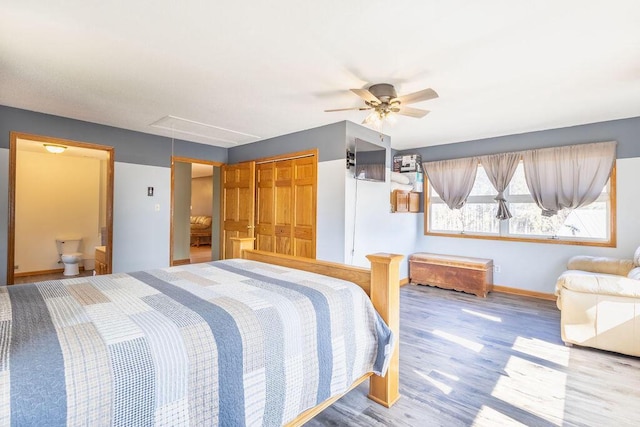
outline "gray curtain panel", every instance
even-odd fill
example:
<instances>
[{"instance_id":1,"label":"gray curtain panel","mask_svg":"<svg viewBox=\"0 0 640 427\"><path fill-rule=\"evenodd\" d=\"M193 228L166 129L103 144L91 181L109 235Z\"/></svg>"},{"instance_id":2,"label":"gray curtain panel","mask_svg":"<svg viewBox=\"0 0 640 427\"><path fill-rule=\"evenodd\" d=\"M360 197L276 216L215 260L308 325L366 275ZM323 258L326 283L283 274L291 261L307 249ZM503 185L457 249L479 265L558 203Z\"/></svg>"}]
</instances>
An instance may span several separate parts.
<instances>
[{"instance_id":1,"label":"gray curtain panel","mask_svg":"<svg viewBox=\"0 0 640 427\"><path fill-rule=\"evenodd\" d=\"M524 151L522 154L526 183L536 203L542 210L542 215L551 216L566 208L573 209L590 204L598 198L608 180L615 161L616 141L610 142L594 143Z\"/></svg>"},{"instance_id":2,"label":"gray curtain panel","mask_svg":"<svg viewBox=\"0 0 640 427\"><path fill-rule=\"evenodd\" d=\"M500 220L508 219L512 217L504 197L504 191L508 186L517 168L520 158L520 153L500 153L502 154L488 155L479 157L481 163L490 181L498 193L495 199L498 203L498 208L496 218Z\"/></svg>"},{"instance_id":3,"label":"gray curtain panel","mask_svg":"<svg viewBox=\"0 0 640 427\"><path fill-rule=\"evenodd\" d=\"M478 160L476 157L428 162L423 163L423 168L427 175L430 183L438 195L447 205L451 209L459 209L463 207L469 194L473 187L475 180L477 170Z\"/></svg>"}]
</instances>

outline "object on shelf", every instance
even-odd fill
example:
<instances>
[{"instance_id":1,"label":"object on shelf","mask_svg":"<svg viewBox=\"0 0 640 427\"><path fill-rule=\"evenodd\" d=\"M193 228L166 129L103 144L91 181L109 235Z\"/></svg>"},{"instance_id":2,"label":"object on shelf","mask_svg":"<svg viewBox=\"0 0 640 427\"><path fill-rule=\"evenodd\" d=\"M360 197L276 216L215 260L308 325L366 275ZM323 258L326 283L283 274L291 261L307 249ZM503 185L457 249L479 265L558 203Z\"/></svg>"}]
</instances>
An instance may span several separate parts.
<instances>
[{"instance_id":1,"label":"object on shelf","mask_svg":"<svg viewBox=\"0 0 640 427\"><path fill-rule=\"evenodd\" d=\"M398 155L394 156L393 161L393 172L422 172L421 161L421 155L417 154L412 154L410 155Z\"/></svg>"},{"instance_id":2,"label":"object on shelf","mask_svg":"<svg viewBox=\"0 0 640 427\"><path fill-rule=\"evenodd\" d=\"M394 190L392 194L392 202L393 212L413 212L411 213L419 212L420 203L420 198L419 193L407 191L398 190Z\"/></svg>"}]
</instances>

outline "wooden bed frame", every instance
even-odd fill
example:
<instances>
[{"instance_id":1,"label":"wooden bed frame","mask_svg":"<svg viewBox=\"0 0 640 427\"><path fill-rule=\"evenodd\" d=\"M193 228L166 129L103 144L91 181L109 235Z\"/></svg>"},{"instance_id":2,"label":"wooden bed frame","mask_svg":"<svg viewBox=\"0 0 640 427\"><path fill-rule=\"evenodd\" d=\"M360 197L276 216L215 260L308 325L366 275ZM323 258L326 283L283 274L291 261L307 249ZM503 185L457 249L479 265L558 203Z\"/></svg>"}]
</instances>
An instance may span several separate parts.
<instances>
[{"instance_id":1,"label":"wooden bed frame","mask_svg":"<svg viewBox=\"0 0 640 427\"><path fill-rule=\"evenodd\" d=\"M357 380L347 392L356 387L369 377L370 383L368 398L386 407L392 406L400 397L399 392L399 263L403 256L398 254L378 253L366 256L372 264L370 269L336 263L296 257L254 250L254 238L231 238L232 244L232 257L253 260L297 269L312 272L353 282L362 287L369 296L375 308L396 336L396 344L387 373L383 378L372 373L366 374ZM335 396L304 412L286 426L301 426L345 394Z\"/></svg>"}]
</instances>

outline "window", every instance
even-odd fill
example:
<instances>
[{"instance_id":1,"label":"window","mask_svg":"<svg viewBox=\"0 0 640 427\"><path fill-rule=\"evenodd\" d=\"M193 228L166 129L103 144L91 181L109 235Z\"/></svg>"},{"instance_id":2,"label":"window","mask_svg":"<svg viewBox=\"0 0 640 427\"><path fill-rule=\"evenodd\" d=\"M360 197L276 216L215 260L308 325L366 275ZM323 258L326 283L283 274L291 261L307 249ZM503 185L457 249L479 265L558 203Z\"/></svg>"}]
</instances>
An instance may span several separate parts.
<instances>
[{"instance_id":1,"label":"window","mask_svg":"<svg viewBox=\"0 0 640 427\"><path fill-rule=\"evenodd\" d=\"M610 246L615 244L615 237L612 232L612 220L615 216L615 208L610 201L615 199L615 166L610 180L596 201L586 206L574 210L566 209L551 217L546 217L541 214L541 209L535 204L526 184L521 160L514 175L505 193L512 219L502 221L495 218L498 205L494 199L497 193L491 184L482 166L478 166L476 181L464 207L458 210L450 210L429 184L427 187L428 195L425 199L425 234L436 234L452 236L532 241L543 241Z\"/></svg>"}]
</instances>

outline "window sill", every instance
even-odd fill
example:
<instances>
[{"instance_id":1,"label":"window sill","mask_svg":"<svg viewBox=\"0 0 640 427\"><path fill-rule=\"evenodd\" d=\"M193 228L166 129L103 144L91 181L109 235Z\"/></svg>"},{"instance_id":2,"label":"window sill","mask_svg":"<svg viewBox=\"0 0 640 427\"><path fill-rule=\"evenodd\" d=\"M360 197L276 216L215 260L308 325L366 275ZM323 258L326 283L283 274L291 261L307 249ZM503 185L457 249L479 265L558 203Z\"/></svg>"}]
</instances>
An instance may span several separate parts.
<instances>
[{"instance_id":1,"label":"window sill","mask_svg":"<svg viewBox=\"0 0 640 427\"><path fill-rule=\"evenodd\" d=\"M560 238L556 239L548 238L507 237L483 234L461 233L456 233L436 232L426 231L425 236L449 237L456 238L466 238L488 240L492 240L518 242L538 243L545 244L556 244L582 246L605 247L616 247L616 239L612 237L612 239L608 241L584 241L568 240Z\"/></svg>"}]
</instances>

